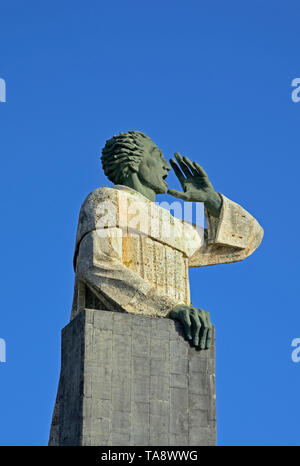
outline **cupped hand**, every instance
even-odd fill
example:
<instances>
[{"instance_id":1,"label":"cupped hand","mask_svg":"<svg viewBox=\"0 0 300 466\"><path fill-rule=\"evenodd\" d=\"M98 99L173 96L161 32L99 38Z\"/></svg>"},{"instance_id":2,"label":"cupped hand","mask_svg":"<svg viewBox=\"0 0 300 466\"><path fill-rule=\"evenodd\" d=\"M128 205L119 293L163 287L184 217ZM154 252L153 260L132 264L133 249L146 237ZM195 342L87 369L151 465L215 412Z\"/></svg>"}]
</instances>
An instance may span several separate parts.
<instances>
[{"instance_id":1,"label":"cupped hand","mask_svg":"<svg viewBox=\"0 0 300 466\"><path fill-rule=\"evenodd\" d=\"M170 163L182 187L183 192L169 188L168 193L173 196L181 199L187 201L203 202L212 215L217 216L219 215L221 207L221 196L216 192L211 184L205 171L197 162L193 162L187 157L182 157L177 151L175 154L176 162L174 159L170 159Z\"/></svg>"}]
</instances>

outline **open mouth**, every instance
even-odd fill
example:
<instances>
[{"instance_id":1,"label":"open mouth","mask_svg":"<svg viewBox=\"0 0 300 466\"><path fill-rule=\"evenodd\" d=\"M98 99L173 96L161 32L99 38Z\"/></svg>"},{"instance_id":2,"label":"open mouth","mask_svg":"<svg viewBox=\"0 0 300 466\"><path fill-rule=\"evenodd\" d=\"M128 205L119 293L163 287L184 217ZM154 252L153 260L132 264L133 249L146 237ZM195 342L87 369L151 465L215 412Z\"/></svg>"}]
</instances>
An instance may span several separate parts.
<instances>
[{"instance_id":1,"label":"open mouth","mask_svg":"<svg viewBox=\"0 0 300 466\"><path fill-rule=\"evenodd\" d=\"M166 174L162 176L162 177L164 184L168 185L167 184L166 179L168 175L169 174Z\"/></svg>"}]
</instances>

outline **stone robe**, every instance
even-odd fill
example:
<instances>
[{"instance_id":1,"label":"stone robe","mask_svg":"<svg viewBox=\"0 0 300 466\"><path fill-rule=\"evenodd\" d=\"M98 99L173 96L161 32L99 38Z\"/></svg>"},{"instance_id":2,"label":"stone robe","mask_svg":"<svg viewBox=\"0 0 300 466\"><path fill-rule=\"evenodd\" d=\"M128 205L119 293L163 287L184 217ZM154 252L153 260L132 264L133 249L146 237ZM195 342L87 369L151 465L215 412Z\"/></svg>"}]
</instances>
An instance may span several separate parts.
<instances>
[{"instance_id":1,"label":"stone robe","mask_svg":"<svg viewBox=\"0 0 300 466\"><path fill-rule=\"evenodd\" d=\"M190 223L173 217L168 210L155 204L133 189L116 184L113 188L98 188L87 197L80 210L74 258L75 282L71 319L83 308L89 308L125 312L150 316L167 317L169 312L178 304L190 304L190 296L188 268L240 261L249 256L259 245L263 236L263 230L257 221L239 205L222 195L222 205L219 218L215 218L206 211L207 230L202 229Z\"/></svg>"}]
</instances>

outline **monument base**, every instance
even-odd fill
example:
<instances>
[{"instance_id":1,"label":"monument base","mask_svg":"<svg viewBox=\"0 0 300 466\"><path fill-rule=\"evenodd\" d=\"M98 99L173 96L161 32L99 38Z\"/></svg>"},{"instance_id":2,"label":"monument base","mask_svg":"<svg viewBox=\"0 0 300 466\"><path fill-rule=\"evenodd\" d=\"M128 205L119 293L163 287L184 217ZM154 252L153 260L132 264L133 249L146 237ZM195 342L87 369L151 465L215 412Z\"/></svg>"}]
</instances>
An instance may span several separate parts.
<instances>
[{"instance_id":1,"label":"monument base","mask_svg":"<svg viewBox=\"0 0 300 466\"><path fill-rule=\"evenodd\" d=\"M62 346L61 373L49 440L49 445L64 445L161 446L185 446L216 445L216 436L215 353L214 334L211 350L197 351L184 339L180 324L169 319L146 317L118 312L84 309L62 330Z\"/></svg>"}]
</instances>

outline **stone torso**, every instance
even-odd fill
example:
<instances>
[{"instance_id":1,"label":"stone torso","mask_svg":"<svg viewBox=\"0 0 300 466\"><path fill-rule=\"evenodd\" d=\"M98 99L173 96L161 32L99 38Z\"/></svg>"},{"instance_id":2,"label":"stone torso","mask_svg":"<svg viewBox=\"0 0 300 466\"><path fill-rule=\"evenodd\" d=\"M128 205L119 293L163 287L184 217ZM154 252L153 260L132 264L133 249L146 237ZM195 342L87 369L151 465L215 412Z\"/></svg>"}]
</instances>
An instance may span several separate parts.
<instances>
[{"instance_id":1,"label":"stone torso","mask_svg":"<svg viewBox=\"0 0 300 466\"><path fill-rule=\"evenodd\" d=\"M168 245L157 240L140 234L129 233L123 239L122 244L123 254L123 264L135 272L150 283L160 294L165 294L176 301L186 304L190 304L190 295L188 269L188 259L184 252L173 248Z\"/></svg>"},{"instance_id":2,"label":"stone torso","mask_svg":"<svg viewBox=\"0 0 300 466\"><path fill-rule=\"evenodd\" d=\"M150 201L140 194L129 188L122 186L116 186L112 188L100 188L90 194L81 209L77 234L74 263L76 263L77 252L82 238L92 230L96 230L99 235L105 235L114 236L114 244L117 244L118 258L122 264L148 282L159 293L167 296L179 303L190 304L190 293L188 267L188 260L201 245L203 241L203 230L197 229L190 224L172 216L169 211ZM87 291L87 300L93 299ZM98 307L94 299L93 306Z\"/></svg>"}]
</instances>

